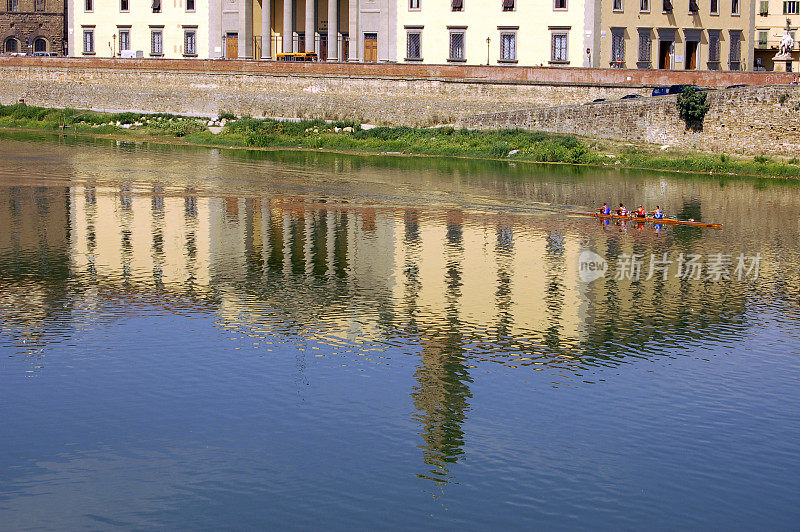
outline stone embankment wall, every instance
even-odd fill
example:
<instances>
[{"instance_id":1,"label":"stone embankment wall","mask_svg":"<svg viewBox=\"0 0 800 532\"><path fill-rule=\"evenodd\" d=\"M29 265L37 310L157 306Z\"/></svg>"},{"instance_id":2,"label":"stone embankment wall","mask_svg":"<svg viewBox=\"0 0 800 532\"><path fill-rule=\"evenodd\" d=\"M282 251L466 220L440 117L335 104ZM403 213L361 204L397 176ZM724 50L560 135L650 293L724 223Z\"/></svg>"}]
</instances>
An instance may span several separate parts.
<instances>
[{"instance_id":1,"label":"stone embankment wall","mask_svg":"<svg viewBox=\"0 0 800 532\"><path fill-rule=\"evenodd\" d=\"M793 75L776 73L658 71L570 68L338 63L290 63L243 61L8 57L0 59L0 103L7 104L23 99L32 105L114 111L165 112L201 116L213 116L224 110L240 115L346 119L378 124L423 125L452 123L464 115L566 104L581 104L598 98L617 99L626 94L648 94L653 85L688 83L717 87L738 83L757 85L789 82Z\"/></svg>"},{"instance_id":2,"label":"stone embankment wall","mask_svg":"<svg viewBox=\"0 0 800 532\"><path fill-rule=\"evenodd\" d=\"M589 137L641 143L654 143L713 152L782 155L790 157L800 156L800 87L793 85L761 86L712 91L707 94L710 107L700 131L688 130L679 116L675 95L521 110L466 116L458 121L457 126L478 129L520 128Z\"/></svg>"}]
</instances>

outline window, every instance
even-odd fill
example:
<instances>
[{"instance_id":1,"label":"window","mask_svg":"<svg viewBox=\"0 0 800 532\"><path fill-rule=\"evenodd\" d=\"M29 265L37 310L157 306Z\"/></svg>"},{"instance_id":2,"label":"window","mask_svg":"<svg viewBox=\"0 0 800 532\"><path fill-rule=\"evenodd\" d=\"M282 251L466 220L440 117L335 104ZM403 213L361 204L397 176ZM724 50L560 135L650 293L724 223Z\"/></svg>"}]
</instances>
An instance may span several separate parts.
<instances>
[{"instance_id":1,"label":"window","mask_svg":"<svg viewBox=\"0 0 800 532\"><path fill-rule=\"evenodd\" d=\"M152 29L151 32L151 56L159 56L163 55L163 33L162 29Z\"/></svg>"},{"instance_id":2,"label":"window","mask_svg":"<svg viewBox=\"0 0 800 532\"><path fill-rule=\"evenodd\" d=\"M624 65L624 28L612 28L611 31L612 34L611 39L611 67L622 68Z\"/></svg>"},{"instance_id":3,"label":"window","mask_svg":"<svg viewBox=\"0 0 800 532\"><path fill-rule=\"evenodd\" d=\"M128 12L129 10L129 0L120 0L120 11L123 12Z\"/></svg>"},{"instance_id":4,"label":"window","mask_svg":"<svg viewBox=\"0 0 800 532\"><path fill-rule=\"evenodd\" d=\"M729 70L740 70L741 64L741 44L742 34L741 30L730 30L730 41L729 64Z\"/></svg>"},{"instance_id":5,"label":"window","mask_svg":"<svg viewBox=\"0 0 800 532\"><path fill-rule=\"evenodd\" d=\"M419 10L421 9L420 4L420 0L409 0L409 9L412 10Z\"/></svg>"},{"instance_id":6,"label":"window","mask_svg":"<svg viewBox=\"0 0 800 532\"><path fill-rule=\"evenodd\" d=\"M568 34L565 32L553 32L551 36L551 62L556 63L564 63L568 62L568 53L567 44Z\"/></svg>"},{"instance_id":7,"label":"window","mask_svg":"<svg viewBox=\"0 0 800 532\"><path fill-rule=\"evenodd\" d=\"M796 14L800 13L799 6L800 8L800 2L796 0L788 0L783 2L783 14Z\"/></svg>"},{"instance_id":8,"label":"window","mask_svg":"<svg viewBox=\"0 0 800 532\"><path fill-rule=\"evenodd\" d=\"M720 30L708 30L708 56L709 70L718 70L718 64L720 60Z\"/></svg>"},{"instance_id":9,"label":"window","mask_svg":"<svg viewBox=\"0 0 800 532\"><path fill-rule=\"evenodd\" d=\"M34 3L34 11L39 12L44 12L45 10L45 0L35 0Z\"/></svg>"},{"instance_id":10,"label":"window","mask_svg":"<svg viewBox=\"0 0 800 532\"><path fill-rule=\"evenodd\" d=\"M94 29L83 29L83 54L95 54L94 43Z\"/></svg>"},{"instance_id":11,"label":"window","mask_svg":"<svg viewBox=\"0 0 800 532\"><path fill-rule=\"evenodd\" d=\"M43 38L39 37L34 40L34 52L46 52L47 50L47 41Z\"/></svg>"},{"instance_id":12,"label":"window","mask_svg":"<svg viewBox=\"0 0 800 532\"><path fill-rule=\"evenodd\" d=\"M613 11L623 11L623 0L612 0L612 7Z\"/></svg>"},{"instance_id":13,"label":"window","mask_svg":"<svg viewBox=\"0 0 800 532\"><path fill-rule=\"evenodd\" d=\"M739 13L739 0L731 0L731 14L736 15L740 14Z\"/></svg>"},{"instance_id":14,"label":"window","mask_svg":"<svg viewBox=\"0 0 800 532\"><path fill-rule=\"evenodd\" d=\"M711 14L715 15L719 13L718 0L710 0L710 14Z\"/></svg>"},{"instance_id":15,"label":"window","mask_svg":"<svg viewBox=\"0 0 800 532\"><path fill-rule=\"evenodd\" d=\"M449 48L449 61L465 61L465 31L450 31Z\"/></svg>"},{"instance_id":16,"label":"window","mask_svg":"<svg viewBox=\"0 0 800 532\"><path fill-rule=\"evenodd\" d=\"M567 8L567 0L554 0L554 10L566 10Z\"/></svg>"},{"instance_id":17,"label":"window","mask_svg":"<svg viewBox=\"0 0 800 532\"><path fill-rule=\"evenodd\" d=\"M689 0L688 10L689 14L697 14L699 11L699 6L697 2L697 0Z\"/></svg>"},{"instance_id":18,"label":"window","mask_svg":"<svg viewBox=\"0 0 800 532\"><path fill-rule=\"evenodd\" d=\"M651 58L652 42L651 29L638 29L639 36L638 57L637 64L638 68L648 69L651 68Z\"/></svg>"},{"instance_id":19,"label":"window","mask_svg":"<svg viewBox=\"0 0 800 532\"><path fill-rule=\"evenodd\" d=\"M19 11L19 5L18 0L8 0L7 7L8 5L8 11L10 12L14 12Z\"/></svg>"},{"instance_id":20,"label":"window","mask_svg":"<svg viewBox=\"0 0 800 532\"><path fill-rule=\"evenodd\" d=\"M517 60L516 49L517 51L516 41L517 33L512 31L500 32L500 62L516 62Z\"/></svg>"},{"instance_id":21,"label":"window","mask_svg":"<svg viewBox=\"0 0 800 532\"><path fill-rule=\"evenodd\" d=\"M421 31L409 31L407 34L407 49L406 60L421 60Z\"/></svg>"},{"instance_id":22,"label":"window","mask_svg":"<svg viewBox=\"0 0 800 532\"><path fill-rule=\"evenodd\" d=\"M502 0L502 11L515 11L515 0Z\"/></svg>"},{"instance_id":23,"label":"window","mask_svg":"<svg viewBox=\"0 0 800 532\"><path fill-rule=\"evenodd\" d=\"M155 13L161 13L161 0L152 0L152 12Z\"/></svg>"},{"instance_id":24,"label":"window","mask_svg":"<svg viewBox=\"0 0 800 532\"><path fill-rule=\"evenodd\" d=\"M10 36L5 42L4 46L5 52L11 53L15 53L19 51L18 41L14 38Z\"/></svg>"},{"instance_id":25,"label":"window","mask_svg":"<svg viewBox=\"0 0 800 532\"><path fill-rule=\"evenodd\" d=\"M190 29L184 29L184 56L197 56L197 51L196 28Z\"/></svg>"},{"instance_id":26,"label":"window","mask_svg":"<svg viewBox=\"0 0 800 532\"><path fill-rule=\"evenodd\" d=\"M190 12L194 12L196 9L195 4L195 0L186 0L186 11Z\"/></svg>"},{"instance_id":27,"label":"window","mask_svg":"<svg viewBox=\"0 0 800 532\"><path fill-rule=\"evenodd\" d=\"M662 7L662 12L665 13L671 13L673 10L673 6L671 0L663 0Z\"/></svg>"},{"instance_id":28,"label":"window","mask_svg":"<svg viewBox=\"0 0 800 532\"><path fill-rule=\"evenodd\" d=\"M93 10L93 0L84 0L84 8L86 12L92 12Z\"/></svg>"},{"instance_id":29,"label":"window","mask_svg":"<svg viewBox=\"0 0 800 532\"><path fill-rule=\"evenodd\" d=\"M761 0L760 3L759 14L763 16L765 16L769 14L769 0Z\"/></svg>"},{"instance_id":30,"label":"window","mask_svg":"<svg viewBox=\"0 0 800 532\"><path fill-rule=\"evenodd\" d=\"M650 1L648 0L640 0L640 12L649 12L650 10Z\"/></svg>"},{"instance_id":31,"label":"window","mask_svg":"<svg viewBox=\"0 0 800 532\"><path fill-rule=\"evenodd\" d=\"M119 29L119 50L120 52L124 50L130 50L130 29Z\"/></svg>"},{"instance_id":32,"label":"window","mask_svg":"<svg viewBox=\"0 0 800 532\"><path fill-rule=\"evenodd\" d=\"M758 30L758 42L757 47L763 49L763 48L767 48L768 40L768 30Z\"/></svg>"},{"instance_id":33,"label":"window","mask_svg":"<svg viewBox=\"0 0 800 532\"><path fill-rule=\"evenodd\" d=\"M451 10L454 11L463 11L463 0L451 0Z\"/></svg>"}]
</instances>

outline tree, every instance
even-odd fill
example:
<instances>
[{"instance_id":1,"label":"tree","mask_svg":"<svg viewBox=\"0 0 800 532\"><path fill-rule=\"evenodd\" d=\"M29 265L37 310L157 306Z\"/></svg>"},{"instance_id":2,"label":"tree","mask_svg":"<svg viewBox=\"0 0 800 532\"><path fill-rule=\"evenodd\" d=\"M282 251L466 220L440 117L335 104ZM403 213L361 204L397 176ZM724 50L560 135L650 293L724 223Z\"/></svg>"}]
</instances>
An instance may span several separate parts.
<instances>
[{"instance_id":1,"label":"tree","mask_svg":"<svg viewBox=\"0 0 800 532\"><path fill-rule=\"evenodd\" d=\"M677 96L677 105L681 119L685 121L687 129L698 130L702 130L704 118L710 107L710 103L707 100L707 95L705 91L700 90L695 86L691 85L683 88L682 92Z\"/></svg>"}]
</instances>

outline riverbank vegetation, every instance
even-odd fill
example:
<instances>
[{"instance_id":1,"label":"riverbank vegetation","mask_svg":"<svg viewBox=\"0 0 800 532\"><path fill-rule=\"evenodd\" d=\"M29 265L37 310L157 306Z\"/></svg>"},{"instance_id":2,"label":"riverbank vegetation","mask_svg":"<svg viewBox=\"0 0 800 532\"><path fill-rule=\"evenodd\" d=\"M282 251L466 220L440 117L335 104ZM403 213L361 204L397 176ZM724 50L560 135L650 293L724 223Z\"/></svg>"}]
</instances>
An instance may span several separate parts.
<instances>
[{"instance_id":1,"label":"riverbank vegetation","mask_svg":"<svg viewBox=\"0 0 800 532\"><path fill-rule=\"evenodd\" d=\"M442 156L623 167L688 172L761 176L800 177L800 165L797 159L781 161L762 156L749 158L693 153L682 150L660 150L656 147L637 146L515 129L492 131L480 131L451 128L369 127L353 122L328 122L320 120L281 120L238 117L225 112L213 119L188 117L169 114L107 113L69 109L52 109L17 104L0 107L0 127L61 131L89 135L147 139L158 141L180 139L183 143L259 149L264 148L308 149L388 154Z\"/></svg>"}]
</instances>

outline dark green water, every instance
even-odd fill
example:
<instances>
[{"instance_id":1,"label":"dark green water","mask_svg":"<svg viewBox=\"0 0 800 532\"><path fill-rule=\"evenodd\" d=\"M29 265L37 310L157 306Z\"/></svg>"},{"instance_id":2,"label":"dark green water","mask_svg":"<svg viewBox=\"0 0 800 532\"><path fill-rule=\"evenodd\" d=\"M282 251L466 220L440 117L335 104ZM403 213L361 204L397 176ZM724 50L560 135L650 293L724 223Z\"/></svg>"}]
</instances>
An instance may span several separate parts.
<instances>
[{"instance_id":1,"label":"dark green water","mask_svg":"<svg viewBox=\"0 0 800 532\"><path fill-rule=\"evenodd\" d=\"M756 180L447 160L333 156L314 153L255 153L31 136L0 138L0 529L451 528L647 528L794 529L800 521L800 247L800 188L795 182ZM593 208L604 201L663 206L668 213L724 224L723 230L607 224L554 211ZM588 283L579 273L579 257L589 249L609 265L606 275ZM694 256L700 270L679 276L679 262ZM641 276L625 274L632 256L641 261Z\"/></svg>"}]
</instances>

